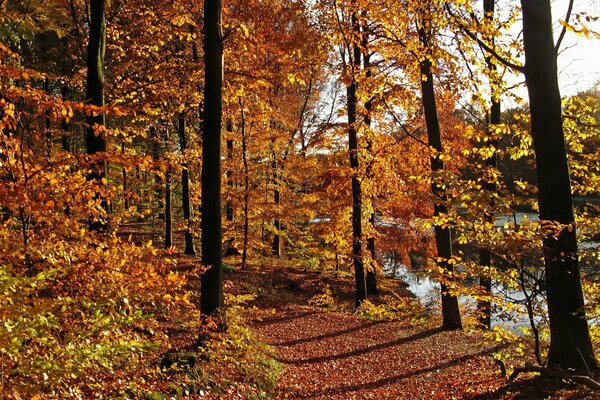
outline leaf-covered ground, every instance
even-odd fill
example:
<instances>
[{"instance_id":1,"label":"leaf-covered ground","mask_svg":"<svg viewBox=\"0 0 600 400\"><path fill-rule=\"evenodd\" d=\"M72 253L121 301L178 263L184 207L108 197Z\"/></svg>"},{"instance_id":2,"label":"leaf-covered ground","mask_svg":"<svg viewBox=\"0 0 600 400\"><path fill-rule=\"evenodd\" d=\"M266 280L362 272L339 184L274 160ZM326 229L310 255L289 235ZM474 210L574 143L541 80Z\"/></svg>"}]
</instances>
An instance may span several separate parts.
<instances>
[{"instance_id":1,"label":"leaf-covered ground","mask_svg":"<svg viewBox=\"0 0 600 400\"><path fill-rule=\"evenodd\" d=\"M293 269L261 268L260 270L237 272L229 276L241 286L261 283L257 305L264 310L274 306L253 323L255 330L265 343L273 347L283 368L278 380L275 396L279 399L465 399L473 400L496 399L600 399L600 395L581 387L567 386L559 381L525 375L509 383L502 375L479 336L463 332L444 332L435 327L435 322L412 323L410 319L395 321L378 321L366 319L349 312L339 312L306 305L310 296L319 293L325 284L330 287L344 309L348 310L351 298L351 280ZM391 287L402 293L403 287L400 282L393 282Z\"/></svg>"},{"instance_id":2,"label":"leaf-covered ground","mask_svg":"<svg viewBox=\"0 0 600 400\"><path fill-rule=\"evenodd\" d=\"M343 313L327 312L313 308L297 306L280 307L273 316L256 323L256 329L266 342L277 349L278 359L285 366L278 385L278 396L282 398L305 399L442 399L463 398L467 395L491 391L499 386L498 376L491 372L496 368L474 339L461 332L443 332L438 329L398 321L390 322L371 321Z\"/></svg>"}]
</instances>

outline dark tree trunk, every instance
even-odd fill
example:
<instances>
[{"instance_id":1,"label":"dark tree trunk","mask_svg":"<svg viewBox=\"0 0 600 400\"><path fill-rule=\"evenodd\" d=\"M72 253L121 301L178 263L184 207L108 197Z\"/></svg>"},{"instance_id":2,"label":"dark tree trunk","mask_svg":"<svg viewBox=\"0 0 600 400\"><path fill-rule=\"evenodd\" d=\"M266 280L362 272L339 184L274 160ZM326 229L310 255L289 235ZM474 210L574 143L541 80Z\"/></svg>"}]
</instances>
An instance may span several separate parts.
<instances>
[{"instance_id":1,"label":"dark tree trunk","mask_svg":"<svg viewBox=\"0 0 600 400\"><path fill-rule=\"evenodd\" d=\"M163 187L162 179L157 170L154 174L154 191L153 196L156 203L158 215L159 219L165 219L164 210ZM155 127L150 127L150 137L152 149L152 156L153 160L157 165L160 160L161 152L161 140L157 131ZM151 219L154 220L154 213Z\"/></svg>"},{"instance_id":2,"label":"dark tree trunk","mask_svg":"<svg viewBox=\"0 0 600 400\"><path fill-rule=\"evenodd\" d=\"M352 80L347 87L348 137L350 166L352 170L352 229L353 241L352 250L356 289L355 304L358 307L367 297L367 292L362 249L362 201L361 184L359 178L359 162L357 128L357 88L356 75L360 69L360 64L361 50L358 42L360 35L360 31L358 19L355 10L352 15L353 41L352 74Z\"/></svg>"},{"instance_id":3,"label":"dark tree trunk","mask_svg":"<svg viewBox=\"0 0 600 400\"><path fill-rule=\"evenodd\" d=\"M560 224L554 232L548 233L543 242L543 248L546 276L546 286L551 338L548 359L548 366L574 370L583 373L599 369L590 338L584 307L584 301L581 283L569 171L562 126L561 101L557 80L556 52L552 34L551 4L549 0L522 0L524 49L525 53L525 76L528 89L531 114L531 125L538 181L538 199L541 221Z\"/></svg>"},{"instance_id":4,"label":"dark tree trunk","mask_svg":"<svg viewBox=\"0 0 600 400\"><path fill-rule=\"evenodd\" d=\"M491 133L492 125L500 124L501 114L501 106L498 93L494 89L494 84L491 80L494 74L495 68L490 55L486 55L486 65L490 79L490 84L492 92L491 99L491 106L487 120L486 136L491 137ZM485 296L491 296L492 285L492 281L489 268L491 265L491 248L480 248L479 253L480 266L488 268L480 275L479 282L480 286ZM491 301L485 298L479 300L477 304L478 310L478 318L481 325L487 329L491 329ZM488 22L493 24L495 0L483 0L484 17ZM497 190L495 181L487 173L484 183L484 189L491 194ZM497 169L497 155L495 151L490 158L485 160L485 165L487 169ZM487 221L493 223L495 219L493 212L487 212L485 216ZM497 141L493 140L486 140L485 144L497 148ZM493 44L493 36L489 41ZM492 209L494 204L489 204Z\"/></svg>"},{"instance_id":5,"label":"dark tree trunk","mask_svg":"<svg viewBox=\"0 0 600 400\"><path fill-rule=\"evenodd\" d=\"M438 181L440 173L444 170L443 161L440 157L443 152L440 127L437 112L431 61L426 57L420 64L422 97L423 107L427 130L429 146L438 153L430 158L432 174L432 192L434 199L434 217L447 213L446 203L447 199L446 192L442 184ZM442 281L441 285L443 329L447 330L462 329L461 319L457 297L449 293L449 286ZM446 261L452 257L451 231L436 224L435 229L435 238L438 257L443 260L437 263L446 273L446 280L454 274L454 267ZM426 49L428 45L428 38L425 28L421 27L419 31L419 38Z\"/></svg>"},{"instance_id":6,"label":"dark tree trunk","mask_svg":"<svg viewBox=\"0 0 600 400\"><path fill-rule=\"evenodd\" d=\"M45 124L46 131L45 135L46 141L46 154L47 158L50 158L52 153L52 138L51 125L50 112L47 113ZM44 82L44 89L50 97L50 82L47 77Z\"/></svg>"},{"instance_id":7,"label":"dark tree trunk","mask_svg":"<svg viewBox=\"0 0 600 400\"><path fill-rule=\"evenodd\" d=\"M172 212L172 172L169 164L165 173L165 194L164 203L165 225L165 248L168 249L173 246L173 235ZM170 132L171 131L167 130L166 135L166 143L169 143L170 139Z\"/></svg>"},{"instance_id":8,"label":"dark tree trunk","mask_svg":"<svg viewBox=\"0 0 600 400\"><path fill-rule=\"evenodd\" d=\"M63 131L61 139L61 143L63 151L71 151L69 132L70 132L70 124L65 117L61 123L61 127ZM68 100L68 95L69 91L67 86L63 85L61 88L61 96L64 102Z\"/></svg>"},{"instance_id":9,"label":"dark tree trunk","mask_svg":"<svg viewBox=\"0 0 600 400\"><path fill-rule=\"evenodd\" d=\"M233 204L234 185L233 174L233 167L235 163L233 159L234 153L234 140L232 139L233 131L233 123L230 117L226 124L226 130L228 134L226 142L227 171L226 170L227 188L227 197L225 209L226 213L226 220L228 223L228 233L229 235L225 241L224 256L236 256L240 254L235 245L235 227L234 223L235 212Z\"/></svg>"},{"instance_id":10,"label":"dark tree trunk","mask_svg":"<svg viewBox=\"0 0 600 400\"><path fill-rule=\"evenodd\" d=\"M184 235L185 245L184 254L191 255L196 255L191 225L192 211L190 193L189 165L187 161L183 161L181 176L182 188L182 203L184 222L185 226ZM185 154L187 147L187 140L185 132L185 114L183 111L178 114L178 132L181 150L185 160Z\"/></svg>"},{"instance_id":11,"label":"dark tree trunk","mask_svg":"<svg viewBox=\"0 0 600 400\"><path fill-rule=\"evenodd\" d=\"M202 264L208 268L202 275L200 303L201 313L207 315L217 315L224 305L223 288L222 243L221 198L221 139L222 105L223 63L222 32L222 0L204 0L204 57L205 75L203 125L202 138L202 175L201 179L202 195L202 211L201 226L202 230L201 251Z\"/></svg>"},{"instance_id":12,"label":"dark tree trunk","mask_svg":"<svg viewBox=\"0 0 600 400\"><path fill-rule=\"evenodd\" d=\"M172 175L170 166L167 168L165 179L165 248L170 249L173 245L173 233L172 222L171 185Z\"/></svg>"},{"instance_id":13,"label":"dark tree trunk","mask_svg":"<svg viewBox=\"0 0 600 400\"><path fill-rule=\"evenodd\" d=\"M228 164L228 168L226 172L227 183L229 191L226 207L226 220L233 223L234 217L234 211L232 197L234 185L233 178L233 173L231 165L233 164L233 158L234 142L231 138L227 138L226 143ZM228 120L226 126L227 131L231 136L233 133L233 124L231 120Z\"/></svg>"},{"instance_id":14,"label":"dark tree trunk","mask_svg":"<svg viewBox=\"0 0 600 400\"><path fill-rule=\"evenodd\" d=\"M272 248L273 252L273 256L278 258L282 256L281 241L281 237L282 223L280 218L281 214L281 208L280 177L280 169L279 169L275 153L276 152L272 151L272 156L273 158L271 168L272 168L274 189L273 194L273 199L275 206L276 217L274 221L274 226L275 230L273 238Z\"/></svg>"},{"instance_id":15,"label":"dark tree trunk","mask_svg":"<svg viewBox=\"0 0 600 400\"><path fill-rule=\"evenodd\" d=\"M87 56L86 98L90 105L104 106L104 75L103 70L104 66L105 44L106 29L105 22L105 0L90 0L90 27ZM91 155L106 151L106 142L104 134L101 129L105 126L105 117L103 112L96 115L89 114L86 118L87 127L86 138L86 146L87 154ZM105 176L105 164L102 160L91 166L92 170L87 176L88 180L94 180L101 181ZM108 231L108 224L106 220L91 218L88 228L93 231ZM103 199L102 206L108 213L108 203Z\"/></svg>"},{"instance_id":16,"label":"dark tree trunk","mask_svg":"<svg viewBox=\"0 0 600 400\"><path fill-rule=\"evenodd\" d=\"M247 264L249 236L249 175L248 154L246 130L245 113L241 99L240 98L241 119L242 157L244 173L244 199L243 212L244 216L243 237L242 257L241 268L246 270Z\"/></svg>"},{"instance_id":17,"label":"dark tree trunk","mask_svg":"<svg viewBox=\"0 0 600 400\"><path fill-rule=\"evenodd\" d=\"M122 170L122 180L123 188L124 206L126 210L128 210L130 206L129 199L129 195L128 191L129 191L128 185L127 172L126 168L123 165ZM121 155L124 156L125 154L125 142L124 140L121 144Z\"/></svg>"},{"instance_id":18,"label":"dark tree trunk","mask_svg":"<svg viewBox=\"0 0 600 400\"><path fill-rule=\"evenodd\" d=\"M373 235L367 238L367 250L369 251L371 259L371 264L366 273L366 283L368 295L380 293L377 286L377 263L375 237ZM366 79L372 78L371 61L371 55L368 48L368 34L365 30L362 35L363 61L363 65L365 72ZM364 122L366 127L370 129L371 121L371 115L373 108L373 98L369 98L364 105L365 111ZM376 232L375 219L375 204L376 196L372 196L371 199L373 211L370 216L369 221L373 232ZM372 138L367 138L367 150L372 158L373 148ZM371 180L374 178L372 172L369 170L367 178ZM365 20L367 13L363 11L363 16Z\"/></svg>"}]
</instances>

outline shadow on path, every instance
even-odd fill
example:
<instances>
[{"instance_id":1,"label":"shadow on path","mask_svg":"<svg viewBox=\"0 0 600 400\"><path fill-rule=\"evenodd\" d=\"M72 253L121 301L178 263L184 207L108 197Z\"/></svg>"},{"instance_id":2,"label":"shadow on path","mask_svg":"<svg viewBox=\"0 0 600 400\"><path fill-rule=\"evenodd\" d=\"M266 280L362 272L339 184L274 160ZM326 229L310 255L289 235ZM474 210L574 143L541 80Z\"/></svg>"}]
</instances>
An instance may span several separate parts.
<instances>
[{"instance_id":1,"label":"shadow on path","mask_svg":"<svg viewBox=\"0 0 600 400\"><path fill-rule=\"evenodd\" d=\"M299 399L320 398L326 398L332 396L339 395L366 390L370 390L379 388L397 383L405 379L419 375L440 370L449 367L460 364L468 360L482 355L484 352L477 353L466 355L426 368L419 369L402 374L369 382L350 385L345 385L334 387L319 391L312 391L303 393L299 393L294 397Z\"/></svg>"},{"instance_id":2,"label":"shadow on path","mask_svg":"<svg viewBox=\"0 0 600 400\"><path fill-rule=\"evenodd\" d=\"M363 355L371 352L397 346L415 341L426 338L435 334L442 332L442 328L434 328L392 341L369 346L351 351L343 353L331 355L315 357L304 359L278 359L279 362L286 364L298 365L325 362Z\"/></svg>"},{"instance_id":3,"label":"shadow on path","mask_svg":"<svg viewBox=\"0 0 600 400\"><path fill-rule=\"evenodd\" d=\"M307 311L293 314L289 313L283 317L269 318L265 318L258 320L253 323L256 326L263 326L272 324L281 323L287 322L292 320L316 314L319 312L310 310L311 311Z\"/></svg>"},{"instance_id":4,"label":"shadow on path","mask_svg":"<svg viewBox=\"0 0 600 400\"><path fill-rule=\"evenodd\" d=\"M331 338L344 335L345 334L356 332L360 330L369 328L386 322L384 321L369 321L369 322L353 327L338 331L336 331L319 335L285 342L270 344L273 346L293 346L299 344Z\"/></svg>"}]
</instances>

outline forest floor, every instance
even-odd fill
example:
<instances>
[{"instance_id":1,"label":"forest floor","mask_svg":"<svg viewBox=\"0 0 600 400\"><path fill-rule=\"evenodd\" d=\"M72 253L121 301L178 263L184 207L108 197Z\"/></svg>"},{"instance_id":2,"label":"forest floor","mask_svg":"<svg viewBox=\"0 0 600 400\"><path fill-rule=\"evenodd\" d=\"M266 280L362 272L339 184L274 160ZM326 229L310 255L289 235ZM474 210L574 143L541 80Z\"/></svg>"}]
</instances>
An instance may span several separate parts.
<instances>
[{"instance_id":1,"label":"forest floor","mask_svg":"<svg viewBox=\"0 0 600 400\"><path fill-rule=\"evenodd\" d=\"M260 309L262 317L251 320L253 328L261 340L275 349L277 360L282 366L275 393L277 399L486 399L599 399L600 395L581 387L569 386L555 380L524 374L511 383L502 376L490 353L491 348L485 345L478 334L459 331L444 332L437 327L435 319L418 319L409 316L395 321L374 320L352 313L353 281L350 277L340 277L288 267L262 267L244 271L229 272L225 278L234 282L235 292L254 292L257 296L253 305ZM402 282L389 279L383 286L383 296L395 293L400 296L410 296ZM329 291L337 303L328 309L309 305L311 299L325 291Z\"/></svg>"}]
</instances>

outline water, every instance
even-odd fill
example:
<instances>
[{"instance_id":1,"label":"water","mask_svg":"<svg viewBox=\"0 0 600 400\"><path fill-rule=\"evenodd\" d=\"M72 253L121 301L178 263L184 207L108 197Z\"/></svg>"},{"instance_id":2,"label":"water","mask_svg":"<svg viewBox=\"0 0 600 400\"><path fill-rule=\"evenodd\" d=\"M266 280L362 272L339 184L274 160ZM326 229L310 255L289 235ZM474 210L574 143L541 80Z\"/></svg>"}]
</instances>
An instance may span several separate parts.
<instances>
[{"instance_id":1,"label":"water","mask_svg":"<svg viewBox=\"0 0 600 400\"><path fill-rule=\"evenodd\" d=\"M407 289L412 292L419 301L427 307L434 307L438 305L440 300L440 284L423 271L415 271L402 264L397 264L394 266L387 264L385 270L396 278L400 279L408 285ZM524 306L520 305L518 311L513 311L501 310L496 306L492 313L491 320L492 327L497 326L501 326L506 329L516 332L520 332L523 328L530 328L530 323ZM492 293L496 296L510 299L515 303L524 303L525 299L524 292L517 290L510 290L495 284L492 289ZM470 296L463 296L458 297L459 302L464 308L475 309L476 305L475 299ZM536 316L536 322L539 323L541 318Z\"/></svg>"}]
</instances>

